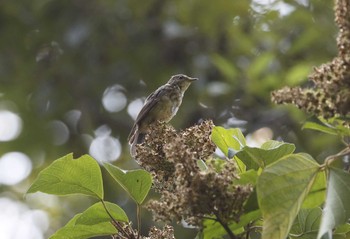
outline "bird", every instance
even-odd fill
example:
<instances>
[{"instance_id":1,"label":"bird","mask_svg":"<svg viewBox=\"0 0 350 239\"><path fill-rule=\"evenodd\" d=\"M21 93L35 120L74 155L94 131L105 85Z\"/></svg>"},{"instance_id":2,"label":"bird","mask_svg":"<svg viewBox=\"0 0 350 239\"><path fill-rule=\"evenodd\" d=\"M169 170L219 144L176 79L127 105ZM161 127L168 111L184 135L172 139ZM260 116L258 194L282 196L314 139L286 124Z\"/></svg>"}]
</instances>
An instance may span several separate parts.
<instances>
[{"instance_id":1,"label":"bird","mask_svg":"<svg viewBox=\"0 0 350 239\"><path fill-rule=\"evenodd\" d=\"M136 154L136 145L141 144L144 140L145 136L149 130L149 126L157 121L169 122L176 114L182 102L183 97L185 92L188 88L192 82L198 80L198 78L193 78L183 74L178 74L172 76L166 84L161 86L147 97L142 108L139 113L136 119L128 137L128 141L131 146L130 149L130 153L133 158Z\"/></svg>"}]
</instances>

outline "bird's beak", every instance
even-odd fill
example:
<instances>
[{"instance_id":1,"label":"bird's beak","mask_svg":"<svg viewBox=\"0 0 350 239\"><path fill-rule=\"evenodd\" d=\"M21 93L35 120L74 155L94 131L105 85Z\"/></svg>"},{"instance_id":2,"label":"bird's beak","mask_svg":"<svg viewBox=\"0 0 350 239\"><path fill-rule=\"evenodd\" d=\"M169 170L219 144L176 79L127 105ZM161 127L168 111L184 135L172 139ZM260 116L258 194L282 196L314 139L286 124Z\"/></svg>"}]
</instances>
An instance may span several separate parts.
<instances>
[{"instance_id":1,"label":"bird's beak","mask_svg":"<svg viewBox=\"0 0 350 239\"><path fill-rule=\"evenodd\" d=\"M189 77L189 81L197 81L199 79L197 78L193 78Z\"/></svg>"}]
</instances>

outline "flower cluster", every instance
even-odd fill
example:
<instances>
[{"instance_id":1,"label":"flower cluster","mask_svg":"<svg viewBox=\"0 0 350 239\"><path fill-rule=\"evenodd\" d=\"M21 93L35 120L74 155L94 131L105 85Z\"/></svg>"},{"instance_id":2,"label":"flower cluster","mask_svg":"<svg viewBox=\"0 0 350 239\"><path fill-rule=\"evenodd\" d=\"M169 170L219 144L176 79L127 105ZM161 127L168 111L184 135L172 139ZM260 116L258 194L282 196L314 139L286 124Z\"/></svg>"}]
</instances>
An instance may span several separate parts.
<instances>
[{"instance_id":1,"label":"flower cluster","mask_svg":"<svg viewBox=\"0 0 350 239\"><path fill-rule=\"evenodd\" d=\"M230 160L213 159L212 156L216 148L210 139L211 131L214 124L210 121L205 121L200 124L189 128L183 131L178 133L170 126L163 123L158 123L153 125L143 144L137 146L136 153L136 159L140 164L143 167L154 175L154 186L157 191L161 193L161 199L150 201L147 207L153 211L156 220L167 221L175 220L179 221L183 220L192 225L201 226L202 219L208 217L215 218L226 223L233 220L237 222L243 211L243 204L250 194L252 190L250 186L241 186L233 184L238 177L235 162Z\"/></svg>"},{"instance_id":2,"label":"flower cluster","mask_svg":"<svg viewBox=\"0 0 350 239\"><path fill-rule=\"evenodd\" d=\"M166 225L161 229L154 227L154 226L150 228L149 235L147 236L143 236L139 235L140 232L133 228L131 223L113 222L112 223L116 228L118 230L118 234L112 235L112 239L134 239L138 238L143 239L175 239L174 232L174 230L172 226Z\"/></svg>"},{"instance_id":3,"label":"flower cluster","mask_svg":"<svg viewBox=\"0 0 350 239\"><path fill-rule=\"evenodd\" d=\"M350 2L347 0L337 0L335 7L335 21L339 28L339 33L337 38L338 54L332 61L319 67L316 67L309 77L315 84L315 89L304 89L299 87L291 88L287 87L272 93L272 101L278 104L286 103L295 105L299 108L313 114L327 118L335 116L347 116L350 112Z\"/></svg>"},{"instance_id":4,"label":"flower cluster","mask_svg":"<svg viewBox=\"0 0 350 239\"><path fill-rule=\"evenodd\" d=\"M177 133L176 133L175 129L166 126L164 122L158 122L150 126L150 133L146 135L145 139L145 143L136 146L136 153L135 158L139 165L152 174L153 178L153 186L155 190L160 191L164 189L172 190L173 186L175 167L174 163L169 161L165 160L165 154L163 150L163 146L167 144L176 137Z\"/></svg>"},{"instance_id":5,"label":"flower cluster","mask_svg":"<svg viewBox=\"0 0 350 239\"><path fill-rule=\"evenodd\" d=\"M151 228L149 233L149 237L145 237L145 239L175 239L173 226L165 225L163 229L164 230L157 229L159 228L153 227Z\"/></svg>"}]
</instances>

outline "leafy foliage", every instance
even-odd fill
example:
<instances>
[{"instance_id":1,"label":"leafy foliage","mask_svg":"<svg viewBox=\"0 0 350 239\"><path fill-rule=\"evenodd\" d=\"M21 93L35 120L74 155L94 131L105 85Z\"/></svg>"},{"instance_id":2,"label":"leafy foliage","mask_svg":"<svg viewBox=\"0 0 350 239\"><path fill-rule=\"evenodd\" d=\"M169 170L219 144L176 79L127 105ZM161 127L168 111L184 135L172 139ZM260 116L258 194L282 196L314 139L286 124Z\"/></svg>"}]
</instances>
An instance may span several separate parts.
<instances>
[{"instance_id":1,"label":"leafy foliage","mask_svg":"<svg viewBox=\"0 0 350 239\"><path fill-rule=\"evenodd\" d=\"M68 154L54 162L40 173L29 189L27 193L33 193L39 191L51 194L58 195L81 194L87 196L93 196L101 201L94 204L83 212L76 215L63 227L50 237L50 239L58 239L63 238L80 239L106 235L116 235L120 230L124 231L129 225L129 220L124 210L117 205L103 200L103 188L101 170L96 160L86 154L78 159L73 159L73 154ZM110 164L105 164L105 166L111 174L132 197L140 205L148 193L152 182L149 173L143 170L124 171ZM134 235L130 228L129 236Z\"/></svg>"},{"instance_id":2,"label":"leafy foliage","mask_svg":"<svg viewBox=\"0 0 350 239\"><path fill-rule=\"evenodd\" d=\"M121 139L126 138L131 125L129 111L135 98L143 97L167 80L171 74L181 72L200 76L200 82L189 94L173 123L180 128L202 118L210 117L229 127L240 127L250 133L265 124L272 129L276 138L295 143L301 150L315 156L323 155L340 147L339 136L343 141L350 131L341 124L349 119L331 121L319 119L322 123L306 123L303 129L316 129L318 133L309 130L299 131L298 123L305 121L306 115L291 108L271 108L269 92L287 84L292 86L306 82L308 72L315 64L327 61L337 53L334 37L336 29L333 22L332 1L274 1L267 5L254 1L219 1L214 3L210 0L148 1L87 1L82 4L76 1L33 1L23 3L16 1L4 1L0 10L2 23L0 44L4 47L0 57L1 67L1 109L15 111L25 123L18 138L10 142L2 142L2 152L15 150L25 152L32 158L34 168L42 164L37 157L39 151L45 154L44 166L67 152L74 152L78 155L85 154L89 148L84 139L92 137L92 132L102 125L109 127L111 134ZM29 192L41 191L58 195L81 194L100 199L104 197L100 171L93 174L93 182L86 178L88 163L80 169L74 166L72 178L64 178L71 169L61 165L59 170L42 171L41 179L30 188ZM268 149L246 146L239 136L232 145L231 140L216 143L226 156L236 162L240 170L240 178L235 181L235 185L248 184L255 186L263 170L279 160L279 156L272 157ZM311 209L322 204L325 199L325 190L329 182L329 171L326 165L318 174L302 206ZM127 104L117 112L109 112L101 106L101 96L116 85L121 89L118 94ZM58 225L60 220L68 221L60 206L54 211L61 215L51 216L52 225ZM257 208L256 188L246 205L249 211ZM127 147L122 147L121 165L129 158ZM341 225L334 230L346 234L347 226ZM18 192L18 187L2 187L2 190ZM285 13L274 7L281 5L291 12ZM274 149L283 156L294 152ZM235 120L235 116L246 123L240 125ZM143 201L144 192L137 200ZM220 134L226 134L225 130L219 129ZM228 135L238 136L229 130ZM289 148L288 144L282 143L282 147ZM207 169L204 161L201 170ZM26 180L31 180L36 171ZM105 187L104 192L113 191ZM70 202L70 196L63 199Z\"/></svg>"},{"instance_id":3,"label":"leafy foliage","mask_svg":"<svg viewBox=\"0 0 350 239\"><path fill-rule=\"evenodd\" d=\"M264 169L258 180L257 189L259 203L264 220L262 238L286 238L295 218L299 211L303 202L310 190L319 169L319 166L309 155L297 154L295 155L289 155L282 158Z\"/></svg>"},{"instance_id":4,"label":"leafy foliage","mask_svg":"<svg viewBox=\"0 0 350 239\"><path fill-rule=\"evenodd\" d=\"M328 236L332 239L330 230L337 226L345 227L346 221L350 217L347 213L348 197L350 193L346 191L350 174L339 169L329 168L330 174L326 181L324 165L319 165L309 154L293 154L295 145L274 141L268 141L259 148L252 148L248 146L240 147L233 158L239 165L243 162L248 171L241 171L240 178L235 183L244 184L248 183L256 187L257 195L253 193L247 204L247 215L254 212L255 217L242 226L241 230L249 231L249 226L255 227L259 224L257 219L262 215L263 221L262 225L261 238L279 238L283 239L288 237L309 238L315 238L318 231L321 236L328 230ZM231 147L237 147L236 138L241 137L241 133L233 134L239 130L230 129L225 132L224 128L214 129L212 133L217 135L211 139L225 151ZM209 235L221 235L225 233L216 223L205 222L204 239L206 231ZM323 215L319 207L326 199L326 208ZM325 198L325 188L329 189L327 194L337 195ZM258 210L253 201L257 200L259 204ZM238 228L231 225L234 231ZM350 231L345 229L345 235ZM325 130L323 132L334 134ZM242 225L241 221L236 225ZM331 205L335 208L330 209ZM321 217L323 218L320 226Z\"/></svg>"},{"instance_id":5,"label":"leafy foliage","mask_svg":"<svg viewBox=\"0 0 350 239\"><path fill-rule=\"evenodd\" d=\"M239 129L231 129L227 130L222 127L218 126L213 129L211 138L213 141L227 157L232 158L234 155L231 153L241 150L241 148L245 146L246 144L245 139L243 135Z\"/></svg>"},{"instance_id":6,"label":"leafy foliage","mask_svg":"<svg viewBox=\"0 0 350 239\"><path fill-rule=\"evenodd\" d=\"M227 192L235 188L234 197L241 197L241 204L245 199L243 214L239 213L242 209L236 208L236 220L231 220L219 213L219 209L212 211L206 211L206 219L201 218L203 230L197 236L206 239L215 238L227 235L231 238L236 238L236 235L248 238L253 233L263 239L274 238L278 239L291 238L313 238L318 234L317 238L329 238L346 235L350 232L347 222L350 216L349 199L350 174L331 165L335 158L329 158L326 164L319 164L310 155L303 153L294 153L295 145L277 141L267 141L259 147L249 147L240 129L225 129L217 126L212 129L211 139L225 153L227 160L214 159L206 161L202 159L191 163L192 171L188 174L186 167L182 167L187 173L183 176L188 177L198 171L198 176L190 180L197 180L196 184L203 190L202 180L213 179L220 183L233 184L224 187ZM96 161L88 155L76 159L70 154L57 160L41 172L29 189L28 194L39 191L57 195L64 195L77 193L89 196L93 196L100 201L74 217L62 228L57 231L51 238L76 238L80 239L104 235L118 235L123 232L129 239L138 233L130 229L125 231L129 224L129 220L123 209L117 205L103 200L103 191L101 171ZM143 203L152 185L152 176L146 171L141 169L135 170L123 170L111 164L104 164L104 166L117 183L121 185L139 206ZM198 136L203 137L208 134L200 134L201 130L205 133L211 127L209 123L205 123L178 135L179 139L182 135L195 142ZM193 155L189 153L192 148L186 148L186 152L178 160L174 151L183 144L175 144L174 149L167 145L167 150L165 156L169 154L175 160L184 161L184 155L189 158L185 160L188 167ZM208 192L204 196L217 192L221 184L214 187L207 187ZM164 134L174 137L173 129L164 128ZM239 170L237 175L229 162L233 162L243 170ZM196 213L192 217L200 217L201 206L197 204ZM228 159L230 149L236 150L234 156ZM248 197L243 197L238 190L246 190L244 196L248 193ZM250 185L255 189L251 192L243 185ZM324 202L325 206L323 213L318 206ZM348 153L348 149L344 149L337 157ZM159 230L153 229L152 233L160 233ZM177 171L178 179L182 172ZM167 189L171 189L169 180ZM161 153L153 152L154 156ZM175 169L181 163L177 162ZM227 194L228 199L233 195ZM329 174L325 178L325 171ZM193 189L183 188L190 191Z\"/></svg>"},{"instance_id":7,"label":"leafy foliage","mask_svg":"<svg viewBox=\"0 0 350 239\"><path fill-rule=\"evenodd\" d=\"M270 140L264 143L260 148L256 148L247 146L242 150L236 154L237 157L243 162L244 162L248 169L253 169L257 170L259 167L263 168L284 156L293 153L295 149L295 145Z\"/></svg>"},{"instance_id":8,"label":"leafy foliage","mask_svg":"<svg viewBox=\"0 0 350 239\"><path fill-rule=\"evenodd\" d=\"M326 204L325 206L320 229L318 236L318 238L331 238L332 229L338 226L346 223L350 217L350 203L349 205L350 197L350 175L348 172L344 172L343 170L331 167L329 170L329 178L327 190Z\"/></svg>"},{"instance_id":9,"label":"leafy foliage","mask_svg":"<svg viewBox=\"0 0 350 239\"><path fill-rule=\"evenodd\" d=\"M70 239L83 239L98 236L115 234L117 232L116 230L110 222L105 222L97 223L92 225L78 224L77 221L80 218L81 214L77 214L63 227L60 229L49 238L52 239L61 239L65 238Z\"/></svg>"},{"instance_id":10,"label":"leafy foliage","mask_svg":"<svg viewBox=\"0 0 350 239\"><path fill-rule=\"evenodd\" d=\"M108 164L104 165L107 170L112 176L130 195L135 202L141 205L150 190L152 183L152 179L150 174L144 170L134 170L124 171L115 166Z\"/></svg>"},{"instance_id":11,"label":"leafy foliage","mask_svg":"<svg viewBox=\"0 0 350 239\"><path fill-rule=\"evenodd\" d=\"M313 239L317 237L317 232L319 228L322 211L321 208L314 208L312 209L304 209L300 210L296 218L292 228L290 236L292 239L301 237L305 239Z\"/></svg>"},{"instance_id":12,"label":"leafy foliage","mask_svg":"<svg viewBox=\"0 0 350 239\"><path fill-rule=\"evenodd\" d=\"M103 199L103 194L102 175L98 163L92 157L85 155L77 159L73 159L73 154L69 154L57 160L44 170L41 171L37 178L28 190L27 193L31 193L39 191L51 194L59 195L82 194L95 197L99 199Z\"/></svg>"}]
</instances>

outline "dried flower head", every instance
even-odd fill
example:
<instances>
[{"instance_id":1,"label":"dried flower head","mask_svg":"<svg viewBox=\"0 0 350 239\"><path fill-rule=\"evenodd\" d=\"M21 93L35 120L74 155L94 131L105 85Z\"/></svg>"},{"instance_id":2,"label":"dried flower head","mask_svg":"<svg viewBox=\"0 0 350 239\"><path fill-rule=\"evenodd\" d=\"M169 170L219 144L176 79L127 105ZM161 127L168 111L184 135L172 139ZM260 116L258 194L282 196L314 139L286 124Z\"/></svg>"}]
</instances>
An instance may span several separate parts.
<instances>
[{"instance_id":1,"label":"dried flower head","mask_svg":"<svg viewBox=\"0 0 350 239\"><path fill-rule=\"evenodd\" d=\"M153 227L151 228L149 233L149 237L145 237L145 239L175 239L173 226L165 225L163 229L164 230L157 229L159 228Z\"/></svg>"},{"instance_id":2,"label":"dried flower head","mask_svg":"<svg viewBox=\"0 0 350 239\"><path fill-rule=\"evenodd\" d=\"M294 104L299 108L313 114L327 118L335 116L347 116L350 112L350 2L347 0L337 0L335 6L335 21L339 28L339 33L337 38L338 54L332 61L315 68L313 72L309 75L309 79L315 84L315 89L304 89L299 87L289 88L288 87L272 92L272 101L278 104Z\"/></svg>"},{"instance_id":3,"label":"dried flower head","mask_svg":"<svg viewBox=\"0 0 350 239\"><path fill-rule=\"evenodd\" d=\"M149 201L148 208L153 211L156 220L166 221L170 221L174 219L178 221L185 220L188 224L200 226L204 217L209 217L220 218L221 221L228 222L233 220L238 221L243 211L243 204L250 194L252 190L250 186L240 186L234 185L234 181L238 178L234 161L229 161L217 159L211 159L216 147L212 142L210 138L211 132L214 124L210 121L204 121L203 123L189 128L178 133L170 126L163 123L158 123L152 126L151 134L147 135L144 143L138 146L136 153L136 159L140 164L143 167L154 175L154 186L161 194L160 200ZM207 167L205 170L199 168L198 163L199 160L205 161Z\"/></svg>"},{"instance_id":4,"label":"dried flower head","mask_svg":"<svg viewBox=\"0 0 350 239\"><path fill-rule=\"evenodd\" d=\"M141 144L136 146L136 153L135 158L139 165L152 174L154 183L154 188L157 190L161 190L166 187L169 191L173 187L172 183L175 170L175 166L173 162L166 160L165 152L163 150L164 145L165 145L175 138L177 134L174 128L169 127L163 122L158 122L151 125L150 128L150 133L145 136L145 142Z\"/></svg>"}]
</instances>

